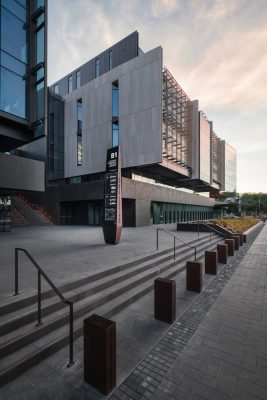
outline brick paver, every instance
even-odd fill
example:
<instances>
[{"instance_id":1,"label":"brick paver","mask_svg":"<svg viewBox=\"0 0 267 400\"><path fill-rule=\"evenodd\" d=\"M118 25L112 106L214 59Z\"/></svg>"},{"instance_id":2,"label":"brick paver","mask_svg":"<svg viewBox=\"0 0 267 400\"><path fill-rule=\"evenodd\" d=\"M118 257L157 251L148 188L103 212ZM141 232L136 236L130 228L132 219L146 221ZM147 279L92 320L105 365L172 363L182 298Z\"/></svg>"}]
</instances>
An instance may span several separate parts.
<instances>
[{"instance_id":1,"label":"brick paver","mask_svg":"<svg viewBox=\"0 0 267 400\"><path fill-rule=\"evenodd\" d=\"M111 396L110 400L151 399L155 400L174 399L240 400L267 399L267 254L267 227L266 225L257 237L258 231L251 235L250 239L229 262L226 266L172 327Z\"/></svg>"}]
</instances>

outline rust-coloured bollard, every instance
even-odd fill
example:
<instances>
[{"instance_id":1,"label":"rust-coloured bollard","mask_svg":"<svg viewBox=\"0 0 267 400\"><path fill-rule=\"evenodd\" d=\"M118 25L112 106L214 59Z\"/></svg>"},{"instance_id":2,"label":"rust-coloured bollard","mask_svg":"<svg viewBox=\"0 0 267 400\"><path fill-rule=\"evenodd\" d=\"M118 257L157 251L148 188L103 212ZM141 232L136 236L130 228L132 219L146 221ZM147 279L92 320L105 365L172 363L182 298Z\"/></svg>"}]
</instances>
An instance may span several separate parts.
<instances>
[{"instance_id":1,"label":"rust-coloured bollard","mask_svg":"<svg viewBox=\"0 0 267 400\"><path fill-rule=\"evenodd\" d=\"M228 253L228 245L226 244L217 244L218 260L219 263L225 264L227 263Z\"/></svg>"},{"instance_id":2,"label":"rust-coloured bollard","mask_svg":"<svg viewBox=\"0 0 267 400\"><path fill-rule=\"evenodd\" d=\"M176 284L175 280L171 280L166 278L157 278L154 282L154 318L168 323L173 323L176 318Z\"/></svg>"},{"instance_id":3,"label":"rust-coloured bollard","mask_svg":"<svg viewBox=\"0 0 267 400\"><path fill-rule=\"evenodd\" d=\"M192 261L188 261L186 265L186 284L187 290L195 291L200 293L202 291L203 285L203 267L201 262Z\"/></svg>"},{"instance_id":4,"label":"rust-coloured bollard","mask_svg":"<svg viewBox=\"0 0 267 400\"><path fill-rule=\"evenodd\" d=\"M236 235L233 235L232 239L233 238L235 242L235 250L239 250L240 242L240 237Z\"/></svg>"},{"instance_id":5,"label":"rust-coloured bollard","mask_svg":"<svg viewBox=\"0 0 267 400\"><path fill-rule=\"evenodd\" d=\"M217 251L205 251L205 273L210 274L216 275L217 274L218 260L218 255Z\"/></svg>"},{"instance_id":6,"label":"rust-coloured bollard","mask_svg":"<svg viewBox=\"0 0 267 400\"><path fill-rule=\"evenodd\" d=\"M98 315L94 314L84 320L84 380L102 393L106 395L116 386L116 323Z\"/></svg>"},{"instance_id":7,"label":"rust-coloured bollard","mask_svg":"<svg viewBox=\"0 0 267 400\"><path fill-rule=\"evenodd\" d=\"M228 246L228 255L230 256L234 256L234 253L235 243L234 239L225 239L225 244L229 245Z\"/></svg>"},{"instance_id":8,"label":"rust-coloured bollard","mask_svg":"<svg viewBox=\"0 0 267 400\"><path fill-rule=\"evenodd\" d=\"M243 246L243 233L238 233L235 235L239 236L240 240L240 244L239 242L240 246Z\"/></svg>"}]
</instances>

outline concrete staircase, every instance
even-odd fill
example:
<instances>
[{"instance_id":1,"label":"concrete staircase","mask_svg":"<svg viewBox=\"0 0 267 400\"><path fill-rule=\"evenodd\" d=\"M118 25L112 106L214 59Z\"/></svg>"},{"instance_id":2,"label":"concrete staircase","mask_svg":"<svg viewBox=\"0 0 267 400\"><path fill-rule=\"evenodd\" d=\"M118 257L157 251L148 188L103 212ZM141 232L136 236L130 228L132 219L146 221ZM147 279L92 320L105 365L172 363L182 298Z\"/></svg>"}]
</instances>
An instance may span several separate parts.
<instances>
[{"instance_id":1,"label":"concrete staircase","mask_svg":"<svg viewBox=\"0 0 267 400\"><path fill-rule=\"evenodd\" d=\"M173 249L169 249L151 253L151 254L133 259L109 269L103 267L81 279L63 284L59 289L64 294L65 298L74 302L74 337L77 338L83 334L83 320L91 314L96 313L109 318L153 289L155 277L174 277L185 269L185 264L187 260L193 259L194 250L184 245L178 245L176 249L176 260L173 259ZM51 289L42 294L42 312L43 324L37 327L37 294L15 296L9 296L1 301L0 312L0 387L69 343L69 308L56 296ZM203 259L204 251L213 249L223 239L213 234L211 238L209 234L198 239L192 240L190 244L197 247L197 259Z\"/></svg>"},{"instance_id":2,"label":"concrete staircase","mask_svg":"<svg viewBox=\"0 0 267 400\"><path fill-rule=\"evenodd\" d=\"M34 208L21 197L17 196L12 196L11 200L12 202L12 210L11 214L12 224L13 227L34 226L46 226L52 224L51 220L38 209Z\"/></svg>"}]
</instances>

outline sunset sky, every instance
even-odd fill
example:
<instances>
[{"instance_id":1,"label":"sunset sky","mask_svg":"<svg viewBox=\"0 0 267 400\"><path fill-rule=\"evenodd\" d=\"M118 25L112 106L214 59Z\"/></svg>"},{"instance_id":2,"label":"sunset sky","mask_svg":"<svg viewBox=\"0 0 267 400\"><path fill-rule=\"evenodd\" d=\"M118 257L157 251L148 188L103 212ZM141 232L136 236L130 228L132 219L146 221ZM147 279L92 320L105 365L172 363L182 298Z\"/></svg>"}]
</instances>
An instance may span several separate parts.
<instances>
[{"instance_id":1,"label":"sunset sky","mask_svg":"<svg viewBox=\"0 0 267 400\"><path fill-rule=\"evenodd\" d=\"M191 99L199 99L199 106L213 123L215 133L237 149L238 166L237 171L237 192L254 191L267 192L267 11L267 0L48 0L48 84L51 84L135 30L139 32L140 46L145 52L160 45L163 47L164 63Z\"/></svg>"}]
</instances>

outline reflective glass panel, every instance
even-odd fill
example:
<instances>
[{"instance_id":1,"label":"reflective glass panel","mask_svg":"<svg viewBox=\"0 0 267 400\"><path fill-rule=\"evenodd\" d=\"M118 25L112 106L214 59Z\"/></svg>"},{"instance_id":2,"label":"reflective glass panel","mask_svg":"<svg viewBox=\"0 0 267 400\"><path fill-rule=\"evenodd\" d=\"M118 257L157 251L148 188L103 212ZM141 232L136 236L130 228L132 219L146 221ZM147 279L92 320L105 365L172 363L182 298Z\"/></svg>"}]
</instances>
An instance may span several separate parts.
<instances>
[{"instance_id":1,"label":"reflective glass panel","mask_svg":"<svg viewBox=\"0 0 267 400\"><path fill-rule=\"evenodd\" d=\"M39 27L44 21L44 13L42 13L37 19L37 27Z\"/></svg>"},{"instance_id":2,"label":"reflective glass panel","mask_svg":"<svg viewBox=\"0 0 267 400\"><path fill-rule=\"evenodd\" d=\"M80 100L77 100L77 128L79 133L81 134L82 130L83 113L83 110L82 99L78 99Z\"/></svg>"},{"instance_id":3,"label":"reflective glass panel","mask_svg":"<svg viewBox=\"0 0 267 400\"><path fill-rule=\"evenodd\" d=\"M36 119L42 119L44 116L44 81L41 81L36 87Z\"/></svg>"},{"instance_id":4,"label":"reflective glass panel","mask_svg":"<svg viewBox=\"0 0 267 400\"><path fill-rule=\"evenodd\" d=\"M76 74L76 87L77 89L80 88L80 71L77 71Z\"/></svg>"},{"instance_id":5,"label":"reflective glass panel","mask_svg":"<svg viewBox=\"0 0 267 400\"><path fill-rule=\"evenodd\" d=\"M1 48L8 53L15 57L22 62L27 63L27 50L26 33L26 29L23 22L2 7L1 12Z\"/></svg>"},{"instance_id":6,"label":"reflective glass panel","mask_svg":"<svg viewBox=\"0 0 267 400\"><path fill-rule=\"evenodd\" d=\"M59 85L58 84L54 86L54 92L57 94L59 94Z\"/></svg>"},{"instance_id":7,"label":"reflective glass panel","mask_svg":"<svg viewBox=\"0 0 267 400\"><path fill-rule=\"evenodd\" d=\"M112 87L112 116L114 117L118 117L119 115L119 93L118 82L116 81L117 82L113 82Z\"/></svg>"},{"instance_id":8,"label":"reflective glass panel","mask_svg":"<svg viewBox=\"0 0 267 400\"><path fill-rule=\"evenodd\" d=\"M95 62L95 77L98 77L99 75L99 59L96 59Z\"/></svg>"},{"instance_id":9,"label":"reflective glass panel","mask_svg":"<svg viewBox=\"0 0 267 400\"><path fill-rule=\"evenodd\" d=\"M68 93L71 93L73 89L72 84L72 76L69 76L68 79Z\"/></svg>"},{"instance_id":10,"label":"reflective glass panel","mask_svg":"<svg viewBox=\"0 0 267 400\"><path fill-rule=\"evenodd\" d=\"M44 4L44 0L36 0L36 7L37 9L42 6L43 8Z\"/></svg>"},{"instance_id":11,"label":"reflective glass panel","mask_svg":"<svg viewBox=\"0 0 267 400\"><path fill-rule=\"evenodd\" d=\"M37 43L36 56L36 64L41 63L39 62L44 62L44 28L43 26L36 34L37 38L36 39Z\"/></svg>"},{"instance_id":12,"label":"reflective glass panel","mask_svg":"<svg viewBox=\"0 0 267 400\"><path fill-rule=\"evenodd\" d=\"M26 73L26 65L15 58L11 56L5 52L1 51L1 65L14 72L21 76L25 75Z\"/></svg>"},{"instance_id":13,"label":"reflective glass panel","mask_svg":"<svg viewBox=\"0 0 267 400\"><path fill-rule=\"evenodd\" d=\"M24 22L26 22L26 9L19 4L14 0L2 0L2 5L19 18Z\"/></svg>"},{"instance_id":14,"label":"reflective glass panel","mask_svg":"<svg viewBox=\"0 0 267 400\"><path fill-rule=\"evenodd\" d=\"M208 120L206 119L202 113L200 113L200 179L208 183L210 183L211 177L211 133L210 124Z\"/></svg>"},{"instance_id":15,"label":"reflective glass panel","mask_svg":"<svg viewBox=\"0 0 267 400\"><path fill-rule=\"evenodd\" d=\"M119 128L118 124L114 124L113 122L112 127L112 147L118 146L119 144Z\"/></svg>"},{"instance_id":16,"label":"reflective glass panel","mask_svg":"<svg viewBox=\"0 0 267 400\"><path fill-rule=\"evenodd\" d=\"M0 86L1 90L0 95L0 108L4 111L25 119L26 117L26 103L25 92L26 86L25 82L21 77L14 73L2 67L1 66L0 75Z\"/></svg>"},{"instance_id":17,"label":"reflective glass panel","mask_svg":"<svg viewBox=\"0 0 267 400\"><path fill-rule=\"evenodd\" d=\"M38 69L36 73L36 78L38 82L39 80L44 78L44 68L42 67Z\"/></svg>"},{"instance_id":18,"label":"reflective glass panel","mask_svg":"<svg viewBox=\"0 0 267 400\"><path fill-rule=\"evenodd\" d=\"M25 8L26 8L26 6L27 0L16 0L17 2Z\"/></svg>"},{"instance_id":19,"label":"reflective glass panel","mask_svg":"<svg viewBox=\"0 0 267 400\"><path fill-rule=\"evenodd\" d=\"M77 135L77 166L82 165L82 136Z\"/></svg>"}]
</instances>

